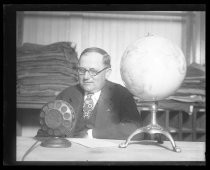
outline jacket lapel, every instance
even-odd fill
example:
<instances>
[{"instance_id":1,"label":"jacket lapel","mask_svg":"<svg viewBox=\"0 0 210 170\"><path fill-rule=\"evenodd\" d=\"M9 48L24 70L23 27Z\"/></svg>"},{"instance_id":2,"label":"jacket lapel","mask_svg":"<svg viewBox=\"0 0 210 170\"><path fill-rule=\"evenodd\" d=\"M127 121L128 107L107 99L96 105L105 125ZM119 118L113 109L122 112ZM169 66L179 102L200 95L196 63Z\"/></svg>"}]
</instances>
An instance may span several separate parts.
<instances>
[{"instance_id":1,"label":"jacket lapel","mask_svg":"<svg viewBox=\"0 0 210 170\"><path fill-rule=\"evenodd\" d=\"M83 110L84 97L84 93L83 89L79 86L77 86L77 90L79 91L79 95L73 95L72 98L68 99L72 101L72 105L74 100L75 111L76 113L76 125L74 131L76 131L80 129L81 126L82 128L83 124L81 124L81 119L83 115L82 115L83 113L82 108Z\"/></svg>"},{"instance_id":2,"label":"jacket lapel","mask_svg":"<svg viewBox=\"0 0 210 170\"><path fill-rule=\"evenodd\" d=\"M111 119L110 118L112 111L112 94L111 92L112 90L108 82L107 82L103 89L102 88L101 94L98 101L97 106L95 111L97 112L95 123L95 127L97 128L101 128L105 127L109 124Z\"/></svg>"}]
</instances>

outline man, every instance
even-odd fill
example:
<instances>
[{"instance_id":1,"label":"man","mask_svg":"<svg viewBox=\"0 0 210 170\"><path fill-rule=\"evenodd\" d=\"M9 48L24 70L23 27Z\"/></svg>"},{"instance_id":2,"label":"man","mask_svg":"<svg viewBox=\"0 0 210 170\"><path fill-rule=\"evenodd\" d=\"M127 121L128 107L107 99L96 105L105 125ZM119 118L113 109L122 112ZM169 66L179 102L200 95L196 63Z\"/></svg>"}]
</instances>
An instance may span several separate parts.
<instances>
[{"instance_id":1,"label":"man","mask_svg":"<svg viewBox=\"0 0 210 170\"><path fill-rule=\"evenodd\" d=\"M79 85L69 87L63 91L57 96L56 100L63 100L71 104L75 110L76 116L76 124L72 132L74 137L87 137L113 139L127 139L127 137L139 127L140 117L135 103L133 97L126 88L118 84L111 82L107 80L111 72L110 56L102 49L95 47L84 49L84 51L81 54L79 60L78 68L79 80ZM90 111L85 107L85 103L89 97L86 96L91 96L89 102L89 107Z\"/></svg>"}]
</instances>

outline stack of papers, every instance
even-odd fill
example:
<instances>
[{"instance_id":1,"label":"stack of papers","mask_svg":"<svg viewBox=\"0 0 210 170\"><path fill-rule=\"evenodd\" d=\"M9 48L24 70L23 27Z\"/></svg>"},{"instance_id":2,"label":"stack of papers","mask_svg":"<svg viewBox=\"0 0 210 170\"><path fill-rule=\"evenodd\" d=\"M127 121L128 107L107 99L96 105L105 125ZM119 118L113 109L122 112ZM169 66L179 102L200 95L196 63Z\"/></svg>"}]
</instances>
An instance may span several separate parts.
<instances>
[{"instance_id":1,"label":"stack of papers","mask_svg":"<svg viewBox=\"0 0 210 170\"><path fill-rule=\"evenodd\" d=\"M74 143L76 143L84 146L89 148L110 147L118 147L119 145L120 144L116 142L116 143L108 141L109 140L102 139L98 139L92 138L94 139L82 138L68 138L68 140Z\"/></svg>"}]
</instances>

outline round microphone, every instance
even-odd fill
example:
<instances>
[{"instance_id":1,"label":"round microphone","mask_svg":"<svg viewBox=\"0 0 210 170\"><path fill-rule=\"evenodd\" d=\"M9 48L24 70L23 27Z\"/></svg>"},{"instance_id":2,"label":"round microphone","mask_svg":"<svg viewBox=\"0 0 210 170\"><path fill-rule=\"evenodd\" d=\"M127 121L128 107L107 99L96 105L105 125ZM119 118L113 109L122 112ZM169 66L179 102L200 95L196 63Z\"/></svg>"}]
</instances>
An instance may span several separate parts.
<instances>
[{"instance_id":1,"label":"round microphone","mask_svg":"<svg viewBox=\"0 0 210 170\"><path fill-rule=\"evenodd\" d=\"M41 110L40 115L40 121L41 129L46 132L49 136L54 137L70 137L72 132L73 127L75 126L76 120L75 116L75 112L73 108L70 104L65 101L61 100L54 100L44 105Z\"/></svg>"}]
</instances>

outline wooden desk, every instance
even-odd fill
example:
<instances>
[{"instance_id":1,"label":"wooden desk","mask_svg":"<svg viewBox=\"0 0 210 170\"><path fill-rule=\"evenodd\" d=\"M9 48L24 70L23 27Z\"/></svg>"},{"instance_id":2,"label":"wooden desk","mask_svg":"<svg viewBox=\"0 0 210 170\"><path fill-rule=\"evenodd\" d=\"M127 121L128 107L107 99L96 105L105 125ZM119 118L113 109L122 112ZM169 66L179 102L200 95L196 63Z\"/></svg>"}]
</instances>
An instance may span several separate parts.
<instances>
[{"instance_id":1,"label":"wooden desk","mask_svg":"<svg viewBox=\"0 0 210 170\"><path fill-rule=\"evenodd\" d=\"M169 141L165 141L163 144L159 145L154 141L133 141L129 144L127 148L118 148L118 145L124 141L120 140L106 140L117 144L115 146L100 148L89 148L76 143L72 142L72 146L68 148L46 148L39 145L26 156L24 161L91 161L110 161L108 162L117 161L205 161L205 142L176 142L176 145L182 149L182 153L177 153L172 151L172 147ZM16 146L16 161L20 161L27 150L35 143L35 139L31 137L17 137Z\"/></svg>"}]
</instances>

